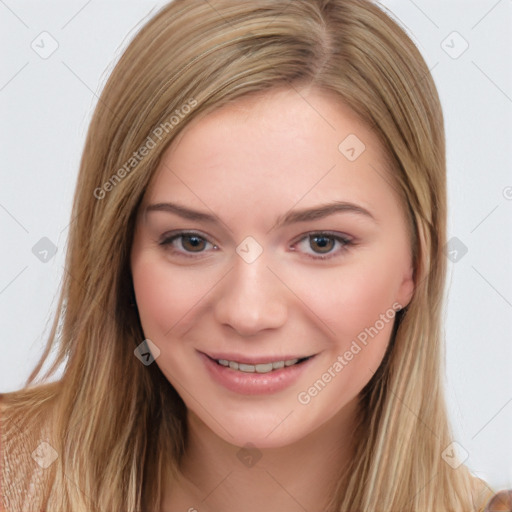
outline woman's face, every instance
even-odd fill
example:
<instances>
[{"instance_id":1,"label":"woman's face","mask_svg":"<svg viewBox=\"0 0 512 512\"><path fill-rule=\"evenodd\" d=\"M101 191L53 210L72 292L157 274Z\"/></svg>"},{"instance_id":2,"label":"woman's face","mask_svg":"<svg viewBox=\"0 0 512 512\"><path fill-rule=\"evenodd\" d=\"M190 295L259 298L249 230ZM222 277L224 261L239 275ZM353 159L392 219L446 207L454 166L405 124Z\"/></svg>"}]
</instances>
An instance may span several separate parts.
<instances>
[{"instance_id":1,"label":"woman's face","mask_svg":"<svg viewBox=\"0 0 512 512\"><path fill-rule=\"evenodd\" d=\"M229 443L240 446L250 442L259 447L284 446L307 436L329 420L342 417L379 366L389 342L396 311L409 303L413 289L411 258L407 225L386 167L384 153L375 135L337 98L319 90L276 89L257 98L244 98L189 124L168 149L146 193L138 216L130 260L136 297L144 335L159 349L155 362L183 399L191 415ZM294 360L312 356L308 360L291 365Z\"/></svg>"}]
</instances>

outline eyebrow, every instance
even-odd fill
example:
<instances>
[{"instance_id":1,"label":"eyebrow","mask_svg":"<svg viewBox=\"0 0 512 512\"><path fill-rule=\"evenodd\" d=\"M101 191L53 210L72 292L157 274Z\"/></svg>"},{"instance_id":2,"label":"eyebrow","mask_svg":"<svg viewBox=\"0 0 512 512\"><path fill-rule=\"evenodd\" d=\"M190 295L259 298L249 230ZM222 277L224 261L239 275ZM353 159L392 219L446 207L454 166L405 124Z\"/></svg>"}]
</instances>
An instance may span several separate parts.
<instances>
[{"instance_id":1,"label":"eyebrow","mask_svg":"<svg viewBox=\"0 0 512 512\"><path fill-rule=\"evenodd\" d=\"M350 202L340 201L339 201L304 209L290 211L278 217L274 228L277 228L295 223L311 221L321 219L337 213L350 213L357 214L370 219L377 223L376 219L370 211L360 206ZM220 223L219 217L205 212L194 210L179 204L169 202L147 205L146 212L160 211L175 214L185 219L195 221L211 223Z\"/></svg>"}]
</instances>

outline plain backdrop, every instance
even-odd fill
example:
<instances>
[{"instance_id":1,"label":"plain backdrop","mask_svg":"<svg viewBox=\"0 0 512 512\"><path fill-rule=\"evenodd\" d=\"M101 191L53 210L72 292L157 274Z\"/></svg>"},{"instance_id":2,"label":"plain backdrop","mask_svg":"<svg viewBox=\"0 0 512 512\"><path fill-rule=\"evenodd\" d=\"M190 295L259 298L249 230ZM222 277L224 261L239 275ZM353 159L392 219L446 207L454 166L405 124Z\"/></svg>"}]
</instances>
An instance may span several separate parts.
<instances>
[{"instance_id":1,"label":"plain backdrop","mask_svg":"<svg viewBox=\"0 0 512 512\"><path fill-rule=\"evenodd\" d=\"M436 81L444 109L447 138L449 213L449 274L444 328L446 341L446 393L458 451L472 471L497 488L512 487L512 268L512 0L447 1L435 0L385 0L384 4L418 45ZM0 0L0 38L2 58L0 69L1 184L0 189L0 318L1 324L0 392L21 388L42 351L55 307L63 267L72 199L86 130L99 93L114 63L140 26L163 5L165 1L131 0L116 1L90 0L45 1Z\"/></svg>"}]
</instances>

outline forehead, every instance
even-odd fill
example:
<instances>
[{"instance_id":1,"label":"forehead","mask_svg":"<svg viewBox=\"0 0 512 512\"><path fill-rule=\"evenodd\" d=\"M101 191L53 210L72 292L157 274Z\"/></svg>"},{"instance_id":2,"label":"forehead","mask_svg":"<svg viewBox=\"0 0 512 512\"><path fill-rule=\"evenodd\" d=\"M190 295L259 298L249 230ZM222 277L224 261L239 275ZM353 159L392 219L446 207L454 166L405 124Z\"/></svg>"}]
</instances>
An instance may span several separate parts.
<instances>
[{"instance_id":1,"label":"forehead","mask_svg":"<svg viewBox=\"0 0 512 512\"><path fill-rule=\"evenodd\" d=\"M240 218L250 209L253 218L256 212L263 214L270 209L288 210L300 201L302 207L328 200L353 201L369 207L379 201L383 206L397 199L389 178L389 167L385 152L377 136L335 94L315 89L299 90L282 88L240 99L194 120L188 124L165 152L146 194L146 202L182 199L186 203L213 209L217 214L236 215Z\"/></svg>"}]
</instances>

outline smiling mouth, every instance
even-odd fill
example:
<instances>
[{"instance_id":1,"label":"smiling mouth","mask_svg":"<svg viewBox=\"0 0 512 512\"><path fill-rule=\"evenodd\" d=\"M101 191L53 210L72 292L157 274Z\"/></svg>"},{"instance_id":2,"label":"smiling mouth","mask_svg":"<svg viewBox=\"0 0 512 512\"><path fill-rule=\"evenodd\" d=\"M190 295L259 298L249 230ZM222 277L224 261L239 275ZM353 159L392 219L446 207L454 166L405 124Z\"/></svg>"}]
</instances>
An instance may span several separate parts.
<instances>
[{"instance_id":1,"label":"smiling mouth","mask_svg":"<svg viewBox=\"0 0 512 512\"><path fill-rule=\"evenodd\" d=\"M216 359L210 358L218 364L218 365L231 368L233 370L248 373L261 373L259 374L269 373L283 368L301 364L303 362L314 356L307 356L309 357L277 361L273 362L257 364L250 364L240 363L236 361L231 361L224 359Z\"/></svg>"}]
</instances>

